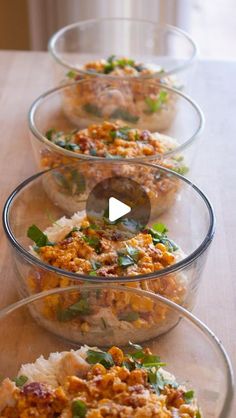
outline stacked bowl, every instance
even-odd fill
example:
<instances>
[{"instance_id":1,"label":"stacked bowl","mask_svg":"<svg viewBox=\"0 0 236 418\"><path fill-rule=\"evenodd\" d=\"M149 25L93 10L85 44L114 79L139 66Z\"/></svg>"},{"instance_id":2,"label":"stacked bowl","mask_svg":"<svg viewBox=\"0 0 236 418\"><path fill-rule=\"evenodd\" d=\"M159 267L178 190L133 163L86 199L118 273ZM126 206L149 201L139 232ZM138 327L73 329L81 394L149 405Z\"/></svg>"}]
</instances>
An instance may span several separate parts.
<instances>
[{"instance_id":1,"label":"stacked bowl","mask_svg":"<svg viewBox=\"0 0 236 418\"><path fill-rule=\"evenodd\" d=\"M196 55L196 46L187 34L177 28L141 20L119 19L101 19L77 23L61 29L50 39L49 50L54 62L56 87L37 98L29 110L29 129L38 172L18 186L9 196L3 211L4 230L10 243L16 268L16 282L21 301L0 311L1 349L0 372L4 379L0 386L0 417L94 417L228 418L233 394L233 381L231 363L221 343L210 330L189 312L194 306L203 269L214 233L215 224L213 208L204 193L188 179L205 119L199 107L186 93L190 85L191 65ZM18 356L11 355L18 344ZM158 357L168 361L167 367Z\"/></svg>"}]
</instances>

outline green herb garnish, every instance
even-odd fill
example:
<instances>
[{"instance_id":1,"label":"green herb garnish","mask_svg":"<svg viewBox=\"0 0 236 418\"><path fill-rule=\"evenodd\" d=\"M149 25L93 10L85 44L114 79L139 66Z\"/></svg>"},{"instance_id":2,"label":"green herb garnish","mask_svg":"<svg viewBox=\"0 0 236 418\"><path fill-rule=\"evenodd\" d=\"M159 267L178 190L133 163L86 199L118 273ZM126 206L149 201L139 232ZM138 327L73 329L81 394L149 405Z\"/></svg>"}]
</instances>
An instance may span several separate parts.
<instances>
[{"instance_id":1,"label":"green herb garnish","mask_svg":"<svg viewBox=\"0 0 236 418\"><path fill-rule=\"evenodd\" d=\"M86 188L86 184L85 179L82 173L78 172L78 170L74 169L73 170L69 169L65 170L65 174L59 171L55 171L54 170L53 175L56 180L56 181L62 188L66 190L68 194L74 196L72 195L80 194L84 192Z\"/></svg>"},{"instance_id":2,"label":"green herb garnish","mask_svg":"<svg viewBox=\"0 0 236 418\"><path fill-rule=\"evenodd\" d=\"M165 386L169 385L174 388L177 388L178 386L177 382L169 380L164 378L163 374L158 370L156 370L154 369L156 368L152 369L148 372L148 380L157 393L158 394L160 394L160 391L164 389Z\"/></svg>"},{"instance_id":3,"label":"green herb garnish","mask_svg":"<svg viewBox=\"0 0 236 418\"><path fill-rule=\"evenodd\" d=\"M27 235L31 240L35 242L35 243L38 248L43 247L49 245L55 245L49 241L47 235L42 232L35 224L33 224L28 228Z\"/></svg>"},{"instance_id":4,"label":"green herb garnish","mask_svg":"<svg viewBox=\"0 0 236 418\"><path fill-rule=\"evenodd\" d=\"M116 62L116 65L120 67L120 68L124 68L125 66L129 66L134 67L135 61L133 59L121 58L122 59L118 59Z\"/></svg>"},{"instance_id":5,"label":"green herb garnish","mask_svg":"<svg viewBox=\"0 0 236 418\"><path fill-rule=\"evenodd\" d=\"M76 76L79 74L75 71L73 70L71 70L66 73L66 77L73 79L77 77Z\"/></svg>"},{"instance_id":6,"label":"green herb garnish","mask_svg":"<svg viewBox=\"0 0 236 418\"><path fill-rule=\"evenodd\" d=\"M177 250L178 248L178 246L172 240L167 237L166 233L168 230L164 224L160 223L156 224L154 224L152 228L151 228L146 231L152 235L153 244L155 245L159 243L160 243L164 244L169 252L173 252Z\"/></svg>"},{"instance_id":7,"label":"green herb garnish","mask_svg":"<svg viewBox=\"0 0 236 418\"><path fill-rule=\"evenodd\" d=\"M196 418L202 418L202 415L200 411L198 409L196 416Z\"/></svg>"},{"instance_id":8,"label":"green herb garnish","mask_svg":"<svg viewBox=\"0 0 236 418\"><path fill-rule=\"evenodd\" d=\"M139 249L136 248L129 245L126 245L126 249L129 256L137 263L139 256L139 251L140 253Z\"/></svg>"},{"instance_id":9,"label":"green herb garnish","mask_svg":"<svg viewBox=\"0 0 236 418\"><path fill-rule=\"evenodd\" d=\"M175 167L171 168L171 170L181 175L184 175L188 173L189 169L190 168L184 165L183 166Z\"/></svg>"},{"instance_id":10,"label":"green herb garnish","mask_svg":"<svg viewBox=\"0 0 236 418\"><path fill-rule=\"evenodd\" d=\"M89 276L97 276L97 272L93 270L89 272Z\"/></svg>"},{"instance_id":11,"label":"green herb garnish","mask_svg":"<svg viewBox=\"0 0 236 418\"><path fill-rule=\"evenodd\" d=\"M187 404L191 403L193 401L194 397L194 391L192 390L188 390L190 391L185 392L183 396L184 396L184 399Z\"/></svg>"},{"instance_id":12,"label":"green herb garnish","mask_svg":"<svg viewBox=\"0 0 236 418\"><path fill-rule=\"evenodd\" d=\"M137 312L131 311L129 312L123 313L119 316L119 320L130 322L131 322L135 321L139 319L139 314Z\"/></svg>"},{"instance_id":13,"label":"green herb garnish","mask_svg":"<svg viewBox=\"0 0 236 418\"><path fill-rule=\"evenodd\" d=\"M100 108L96 105L91 103L87 103L83 105L83 109L84 111L97 117L102 117L102 112Z\"/></svg>"},{"instance_id":14,"label":"green herb garnish","mask_svg":"<svg viewBox=\"0 0 236 418\"><path fill-rule=\"evenodd\" d=\"M24 384L28 381L28 377L24 375L22 375L17 377L16 377L12 379L15 383L17 387L21 387L25 385Z\"/></svg>"},{"instance_id":15,"label":"green herb garnish","mask_svg":"<svg viewBox=\"0 0 236 418\"><path fill-rule=\"evenodd\" d=\"M120 138L125 140L129 140L128 134L131 129L130 127L125 126L120 128L119 129L110 131L110 134L111 138L115 139L116 138Z\"/></svg>"},{"instance_id":16,"label":"green herb garnish","mask_svg":"<svg viewBox=\"0 0 236 418\"><path fill-rule=\"evenodd\" d=\"M86 361L90 364L98 364L96 363L102 364L105 368L109 369L110 367L114 366L114 362L112 357L109 353L101 351L88 350L87 352L87 356Z\"/></svg>"},{"instance_id":17,"label":"green herb garnish","mask_svg":"<svg viewBox=\"0 0 236 418\"><path fill-rule=\"evenodd\" d=\"M76 151L80 149L79 145L78 145L74 143L70 143L63 140L58 140L54 142L55 144L56 145L64 149L75 152Z\"/></svg>"},{"instance_id":18,"label":"green herb garnish","mask_svg":"<svg viewBox=\"0 0 236 418\"><path fill-rule=\"evenodd\" d=\"M72 418L85 418L87 413L87 405L82 400L76 399L78 400L73 401L71 406L72 414Z\"/></svg>"},{"instance_id":19,"label":"green herb garnish","mask_svg":"<svg viewBox=\"0 0 236 418\"><path fill-rule=\"evenodd\" d=\"M98 261L91 260L90 262L93 270L89 272L90 277L91 276L95 276L97 275L96 270L97 270L101 267L101 263L97 262Z\"/></svg>"},{"instance_id":20,"label":"green herb garnish","mask_svg":"<svg viewBox=\"0 0 236 418\"><path fill-rule=\"evenodd\" d=\"M90 261L91 265L94 271L95 270L96 270L100 268L101 267L101 263L97 261L91 260Z\"/></svg>"},{"instance_id":21,"label":"green herb garnish","mask_svg":"<svg viewBox=\"0 0 236 418\"><path fill-rule=\"evenodd\" d=\"M123 268L126 268L130 266L135 264L134 260L129 256L127 255L122 255L118 256L118 265Z\"/></svg>"},{"instance_id":22,"label":"green herb garnish","mask_svg":"<svg viewBox=\"0 0 236 418\"><path fill-rule=\"evenodd\" d=\"M120 119L124 120L128 122L136 123L139 119L139 117L135 115L133 115L126 110L125 110L121 108L116 108L118 109L114 110L110 116L111 118L116 119Z\"/></svg>"},{"instance_id":23,"label":"green herb garnish","mask_svg":"<svg viewBox=\"0 0 236 418\"><path fill-rule=\"evenodd\" d=\"M165 224L161 223L156 223L152 225L152 228L153 230L162 234L166 234L168 231L168 230Z\"/></svg>"},{"instance_id":24,"label":"green herb garnish","mask_svg":"<svg viewBox=\"0 0 236 418\"><path fill-rule=\"evenodd\" d=\"M71 231L65 236L65 239L70 238L74 232L78 232L79 230L79 228L77 227L73 227Z\"/></svg>"},{"instance_id":25,"label":"green herb garnish","mask_svg":"<svg viewBox=\"0 0 236 418\"><path fill-rule=\"evenodd\" d=\"M94 248L96 252L98 252L100 248L100 241L98 237L94 236L92 237L88 236L84 236L83 238L86 243L90 246Z\"/></svg>"},{"instance_id":26,"label":"green herb garnish","mask_svg":"<svg viewBox=\"0 0 236 418\"><path fill-rule=\"evenodd\" d=\"M55 129L51 129L49 130L45 133L45 137L50 141L52 140L53 136L56 132L56 130Z\"/></svg>"},{"instance_id":27,"label":"green herb garnish","mask_svg":"<svg viewBox=\"0 0 236 418\"><path fill-rule=\"evenodd\" d=\"M157 98L155 99L150 98L152 97L148 97L145 99L145 103L146 103L148 108L147 112L150 113L154 113L158 111L162 108L163 104L166 103L168 95L167 91L161 90Z\"/></svg>"},{"instance_id":28,"label":"green herb garnish","mask_svg":"<svg viewBox=\"0 0 236 418\"><path fill-rule=\"evenodd\" d=\"M89 315L90 313L90 308L88 300L85 298L83 298L79 300L79 301L65 309L59 309L57 312L57 319L62 322L64 322L75 318L80 315Z\"/></svg>"}]
</instances>

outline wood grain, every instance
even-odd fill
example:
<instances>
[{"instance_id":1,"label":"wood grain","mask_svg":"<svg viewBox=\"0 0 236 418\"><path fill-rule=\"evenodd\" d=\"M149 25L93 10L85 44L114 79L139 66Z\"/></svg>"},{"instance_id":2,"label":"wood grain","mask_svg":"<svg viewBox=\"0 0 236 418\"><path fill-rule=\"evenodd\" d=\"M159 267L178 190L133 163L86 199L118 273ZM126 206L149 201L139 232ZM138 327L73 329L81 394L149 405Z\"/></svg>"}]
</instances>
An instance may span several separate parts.
<instances>
[{"instance_id":1,"label":"wood grain","mask_svg":"<svg viewBox=\"0 0 236 418\"><path fill-rule=\"evenodd\" d=\"M236 67L236 62L201 61L198 65L193 82L192 95L203 109L206 119L206 126L197 150L192 176L195 183L200 186L208 196L214 206L217 222L217 232L209 253L207 264L203 276L197 304L194 313L205 322L219 337L223 342L236 367L236 258L235 254L236 240L236 140L235 136L236 128L236 96L233 90ZM1 146L0 161L0 204L2 208L9 193L24 179L34 173L35 169L27 127L27 112L32 100L45 90L52 86L52 64L49 57L46 53L0 52L0 121L1 131L0 142ZM1 287L0 298L0 306L5 306L17 299L14 283L15 274L7 242L1 226L0 245L1 254L0 261ZM232 418L236 415L232 411Z\"/></svg>"}]
</instances>

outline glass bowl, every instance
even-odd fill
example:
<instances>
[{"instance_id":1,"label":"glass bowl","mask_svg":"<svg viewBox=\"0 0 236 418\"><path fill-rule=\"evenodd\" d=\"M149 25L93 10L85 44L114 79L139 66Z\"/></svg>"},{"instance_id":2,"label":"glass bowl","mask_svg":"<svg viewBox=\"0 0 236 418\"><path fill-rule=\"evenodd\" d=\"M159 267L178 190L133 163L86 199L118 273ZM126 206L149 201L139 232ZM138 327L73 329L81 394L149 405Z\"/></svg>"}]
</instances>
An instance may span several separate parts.
<instances>
[{"instance_id":1,"label":"glass bowl","mask_svg":"<svg viewBox=\"0 0 236 418\"><path fill-rule=\"evenodd\" d=\"M153 81L136 79L124 81L119 79L109 82L103 78L91 78L50 90L42 95L33 103L29 112L29 121L30 135L38 168L42 169L54 167L60 164L72 163L81 159L96 158L141 160L148 162L159 162L181 174L185 174L189 169L196 154L196 145L204 124L203 114L195 102L181 92L167 87L155 81L155 87L166 99L152 114L145 111L149 108L146 102L152 95L152 87ZM80 138L74 137L78 130L89 128L91 130L80 133ZM114 130L116 126L120 126L121 131ZM94 139L94 129L97 129L96 139ZM128 136L133 133L132 140Z\"/></svg>"},{"instance_id":2,"label":"glass bowl","mask_svg":"<svg viewBox=\"0 0 236 418\"><path fill-rule=\"evenodd\" d=\"M196 57L197 51L196 45L188 34L176 27L151 21L122 18L104 18L83 21L64 27L54 34L49 43L49 51L55 63L56 83L92 76L110 77L143 78L156 78L169 85L181 88L185 85L188 78L190 68ZM114 72L114 61L117 65ZM126 62L123 57L127 58Z\"/></svg>"},{"instance_id":3,"label":"glass bowl","mask_svg":"<svg viewBox=\"0 0 236 418\"><path fill-rule=\"evenodd\" d=\"M120 161L94 160L90 161L81 161L75 165L59 167L35 175L24 182L9 196L4 209L3 218L5 232L10 242L13 256L18 274L16 283L21 297L46 290L75 284L98 283L114 283L129 287L147 290L160 294L190 309L193 307L209 247L214 234L214 217L213 210L207 198L197 187L184 178L166 169L153 165ZM83 241L90 242L91 236L95 239L99 247L98 255L95 241L91 245L94 249L86 247L86 253L72 259L78 264L66 264L50 263L50 256L47 262L32 249L33 241L27 237L28 228L35 224L42 232L51 225L54 229L46 232L51 242L61 240L66 236L71 236L72 227L81 228L84 232L89 224L81 222L87 207L87 203L95 187L110 178L119 179L116 188L122 188L130 196L123 202L132 207L139 188L147 195L150 205L149 220L145 229L148 234L140 237L135 230L131 237L123 225L133 228L134 223L115 224L115 234L108 243L101 240L107 235L96 235L99 228L96 218ZM141 324L149 322L149 305L133 301L131 305L129 301L121 298L119 310L125 309L128 315L126 323L141 319ZM136 261L125 266L120 258L110 258L109 251L115 250L119 257L129 247L138 249L137 261L132 253L130 257ZM100 194L96 192L93 202L94 212L104 209L104 189ZM161 230L168 226L168 239L164 235L148 230L154 225L161 225ZM75 213L79 213L68 224L58 220L65 216L70 219ZM141 220L146 209L141 200L140 224L145 223ZM130 188L129 179L135 182L134 189ZM119 242L121 231L128 234L121 237L124 241ZM102 231L107 229L107 222L102 225ZM95 258L100 265L93 267ZM152 242L159 246L153 248Z\"/></svg>"},{"instance_id":4,"label":"glass bowl","mask_svg":"<svg viewBox=\"0 0 236 418\"><path fill-rule=\"evenodd\" d=\"M172 320L173 325L179 324L169 333L158 336L142 344L143 348L149 348L154 355L158 355L166 364L165 368L176 377L177 382L183 384L189 391L194 390L200 409L199 414L193 417L229 418L233 395L233 375L231 363L224 348L218 338L199 320L186 310L172 302L160 296L145 291L141 292L136 289L127 289L126 292L130 294L141 294L155 305L158 311L162 310L167 311ZM58 353L73 350L78 350L82 344L87 341L94 346L99 346L96 334L90 329L82 335L78 329L78 325L81 321L82 316L78 315L64 323L53 317L46 317L49 302L58 298L66 300L85 291L89 294L123 291L123 287L92 284L91 286L67 288L48 291L25 299L5 308L0 311L0 330L1 334L0 345L0 373L2 377L18 378L19 385L22 379L22 374L28 378L26 385L33 381L48 382L49 377L56 374L56 363L51 362L50 374L47 373L46 365L41 357L37 370L28 363L33 363L42 355L47 359L50 353ZM107 335L113 335L117 345L121 347L124 340L114 335L114 331L108 322L103 331L104 341L108 340ZM159 318L157 314L156 334L159 333ZM130 347L123 347L124 352L130 352ZM131 335L126 337L126 342L131 341ZM121 338L125 333L125 329L120 332ZM63 372L66 376L66 371L64 362ZM29 365L21 369L22 364ZM57 354L57 361L59 361L59 354ZM110 338L111 344L114 338ZM70 370L70 374L76 373Z\"/></svg>"}]
</instances>

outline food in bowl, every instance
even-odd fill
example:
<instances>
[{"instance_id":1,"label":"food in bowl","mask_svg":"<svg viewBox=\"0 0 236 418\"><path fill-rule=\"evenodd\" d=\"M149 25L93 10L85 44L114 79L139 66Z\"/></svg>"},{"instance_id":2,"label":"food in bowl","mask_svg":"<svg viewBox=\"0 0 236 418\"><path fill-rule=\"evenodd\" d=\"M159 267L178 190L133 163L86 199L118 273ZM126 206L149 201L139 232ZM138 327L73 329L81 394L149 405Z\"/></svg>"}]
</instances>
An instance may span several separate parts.
<instances>
[{"instance_id":1,"label":"food in bowl","mask_svg":"<svg viewBox=\"0 0 236 418\"><path fill-rule=\"evenodd\" d=\"M171 126L176 114L176 103L179 97L175 90L170 88L156 79L146 79L142 81L140 78L126 80L121 77L116 79L103 79L99 78L89 78L76 82L70 84L70 88L64 90L62 98L64 111L69 120L74 124L81 129L87 127L91 122L92 117L95 123L104 120L116 121L118 119L128 124L132 127L140 129L144 129L148 126L152 132L166 130Z\"/></svg>"},{"instance_id":2,"label":"food in bowl","mask_svg":"<svg viewBox=\"0 0 236 418\"><path fill-rule=\"evenodd\" d=\"M55 298L49 296L34 314L46 327L51 329L73 341L77 339L82 343L91 344L96 334L96 340L99 344L108 346L118 342L126 345L130 337L136 342L142 342L164 331L176 322L176 318L172 318L160 304L156 304L150 299L139 294L126 292L127 288L145 290L162 295L179 304L183 304L187 293L187 276L180 272L145 281L139 280L139 275L154 273L172 265L184 258L184 253L167 235L167 228L162 224L156 224L151 228L146 228L135 236L124 241L118 241L124 230L125 220L118 225L111 225L101 221L91 222L80 214L75 214L71 219L63 218L57 221L43 232L33 224L28 231L28 236L37 244L30 248L31 253L45 263L63 270L91 277L91 282L96 281L96 277L104 278L107 283L122 279L123 291L106 290L94 293L91 287L91 292L83 292L83 285L80 292L76 292L68 298L59 295ZM39 268L32 268L27 283L30 293L35 293L50 289L59 288L78 283L83 284L83 280L70 280L55 273L44 271Z\"/></svg>"},{"instance_id":3,"label":"food in bowl","mask_svg":"<svg viewBox=\"0 0 236 418\"><path fill-rule=\"evenodd\" d=\"M176 87L180 88L181 86L177 84L177 79L173 76L169 76L165 75L165 71L162 67L155 64L148 64L141 63L131 58L125 57L117 57L116 55L112 55L105 59L101 59L89 61L86 63L80 66L80 70L84 73L91 74L100 74L109 75L115 77L145 77L154 76L160 81L172 87ZM85 74L82 75L80 71L71 70L66 73L66 80L79 80L85 76Z\"/></svg>"},{"instance_id":4,"label":"food in bowl","mask_svg":"<svg viewBox=\"0 0 236 418\"><path fill-rule=\"evenodd\" d=\"M66 165L57 167L60 161L53 156L46 155L43 163L51 165L55 164L56 168L48 172L48 174L43 180L43 185L44 189L51 201L55 202L63 210L65 214L71 214L84 209L90 194L97 185L107 179L112 178L117 179L116 190L119 194L122 188L123 193L130 197L132 205L132 196L136 196L137 188L142 189L143 193L147 195L150 203L151 210L150 219L155 221L158 216L170 209L176 200L180 189L180 178L168 171L156 166L128 164L117 160L104 159L104 164L96 164L98 160L87 160L80 163ZM102 199L102 196L98 195L97 200ZM131 187L130 178L134 182ZM122 183L120 178L123 178Z\"/></svg>"},{"instance_id":5,"label":"food in bowl","mask_svg":"<svg viewBox=\"0 0 236 418\"><path fill-rule=\"evenodd\" d=\"M180 174L186 174L188 168L184 163L184 158L180 155L176 155L168 159L162 160L163 156L167 153L172 151L178 147L178 142L174 139L166 135L158 133L151 133L150 131L131 128L127 125L123 125L120 121L112 122L105 121L102 123L89 125L88 128L82 130L76 129L70 132L58 131L53 128L49 130L45 133L45 137L52 143L61 148L75 153L81 155L106 158L142 158L148 156L156 156L158 162L162 165L172 169ZM42 166L46 166L50 165L59 164L59 156L55 156L55 160L53 163L53 152L45 150L43 154L42 162ZM65 157L61 157L61 163L66 162Z\"/></svg>"},{"instance_id":6,"label":"food in bowl","mask_svg":"<svg viewBox=\"0 0 236 418\"><path fill-rule=\"evenodd\" d=\"M49 418L59 417L66 418L95 418L110 417L137 418L152 417L169 418L173 417L186 418L202 418L194 391L177 382L175 376L164 368L165 364L147 348L131 344L132 350L126 353L118 347L114 346L105 352L99 349L83 346L77 350L51 353L47 359L41 356L35 362L22 365L17 376L14 380L4 379L0 386L0 413L2 418L29 417L29 416Z\"/></svg>"}]
</instances>

